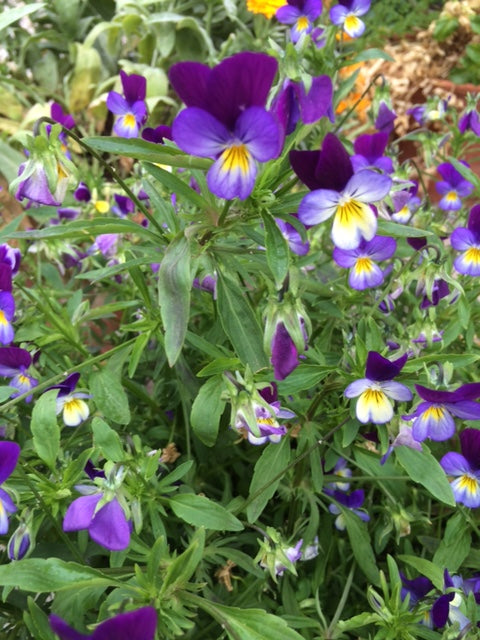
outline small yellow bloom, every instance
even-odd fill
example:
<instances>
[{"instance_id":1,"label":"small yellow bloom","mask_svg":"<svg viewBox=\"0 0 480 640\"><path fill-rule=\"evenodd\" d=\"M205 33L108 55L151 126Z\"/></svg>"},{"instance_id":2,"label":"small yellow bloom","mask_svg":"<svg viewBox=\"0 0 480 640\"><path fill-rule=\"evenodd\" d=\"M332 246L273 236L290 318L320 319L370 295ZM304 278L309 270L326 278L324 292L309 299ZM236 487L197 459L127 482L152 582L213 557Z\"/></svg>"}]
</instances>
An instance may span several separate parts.
<instances>
[{"instance_id":1,"label":"small yellow bloom","mask_svg":"<svg viewBox=\"0 0 480 640\"><path fill-rule=\"evenodd\" d=\"M262 14L268 18L272 18L275 14L278 9L286 4L287 4L286 0L247 0L247 9L252 12Z\"/></svg>"},{"instance_id":2,"label":"small yellow bloom","mask_svg":"<svg viewBox=\"0 0 480 640\"><path fill-rule=\"evenodd\" d=\"M110 207L109 203L107 201L103 200L97 200L94 205L96 210L100 213L106 213L109 211Z\"/></svg>"}]
</instances>

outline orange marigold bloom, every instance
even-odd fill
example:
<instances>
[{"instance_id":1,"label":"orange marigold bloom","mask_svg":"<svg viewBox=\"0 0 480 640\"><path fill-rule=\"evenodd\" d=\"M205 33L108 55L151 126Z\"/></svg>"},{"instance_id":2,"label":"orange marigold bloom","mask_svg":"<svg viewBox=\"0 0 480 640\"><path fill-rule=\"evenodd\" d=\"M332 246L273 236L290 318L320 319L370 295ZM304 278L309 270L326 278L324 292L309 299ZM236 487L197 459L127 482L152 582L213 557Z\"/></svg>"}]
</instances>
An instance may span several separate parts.
<instances>
[{"instance_id":1,"label":"orange marigold bloom","mask_svg":"<svg viewBox=\"0 0 480 640\"><path fill-rule=\"evenodd\" d=\"M268 18L272 18L275 14L278 8L287 4L286 0L247 0L247 9L254 13L258 13L262 14Z\"/></svg>"}]
</instances>

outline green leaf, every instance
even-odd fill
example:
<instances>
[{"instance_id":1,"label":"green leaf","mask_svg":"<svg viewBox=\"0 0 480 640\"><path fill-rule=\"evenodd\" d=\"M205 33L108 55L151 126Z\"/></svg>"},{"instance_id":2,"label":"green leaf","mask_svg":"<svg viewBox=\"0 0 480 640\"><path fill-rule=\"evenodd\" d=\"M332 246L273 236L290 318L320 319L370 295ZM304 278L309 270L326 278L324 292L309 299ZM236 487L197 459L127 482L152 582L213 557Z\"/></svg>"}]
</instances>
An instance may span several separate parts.
<instances>
[{"instance_id":1,"label":"green leaf","mask_svg":"<svg viewBox=\"0 0 480 640\"><path fill-rule=\"evenodd\" d=\"M348 509L338 505L341 510L346 526L347 531L354 556L357 563L369 581L375 585L379 585L379 574L373 550L370 543L370 538L366 524L355 514Z\"/></svg>"},{"instance_id":2,"label":"green leaf","mask_svg":"<svg viewBox=\"0 0 480 640\"><path fill-rule=\"evenodd\" d=\"M97 407L108 419L120 424L128 424L131 418L128 400L126 393L121 383L116 376L107 367L100 371L94 372L90 375L89 382L89 388L91 392L95 403Z\"/></svg>"},{"instance_id":3,"label":"green leaf","mask_svg":"<svg viewBox=\"0 0 480 640\"><path fill-rule=\"evenodd\" d=\"M89 240L91 236L109 233L131 233L144 236L158 245L159 237L143 226L127 219L111 218L97 218L90 220L77 220L69 222L66 224L49 226L42 229L37 229L26 231L14 232L10 234L9 238L34 240L58 238L56 239L79 238L85 240Z\"/></svg>"},{"instance_id":4,"label":"green leaf","mask_svg":"<svg viewBox=\"0 0 480 640\"><path fill-rule=\"evenodd\" d=\"M434 236L433 232L386 220L379 220L378 225L377 234L382 236L399 237L419 237Z\"/></svg>"},{"instance_id":5,"label":"green leaf","mask_svg":"<svg viewBox=\"0 0 480 640\"><path fill-rule=\"evenodd\" d=\"M409 565L425 577L429 578L435 587L443 591L444 587L444 568L433 563L433 562L417 556L405 555L399 555L397 559Z\"/></svg>"},{"instance_id":6,"label":"green leaf","mask_svg":"<svg viewBox=\"0 0 480 640\"><path fill-rule=\"evenodd\" d=\"M31 427L34 448L40 458L48 465L51 470L55 469L57 457L60 447L60 429L57 423L56 408L56 399L58 394L58 390L52 389L42 394L35 404L32 412Z\"/></svg>"},{"instance_id":7,"label":"green leaf","mask_svg":"<svg viewBox=\"0 0 480 640\"><path fill-rule=\"evenodd\" d=\"M197 377L208 377L214 375L224 373L222 372L238 369L241 364L238 358L220 357L214 360L204 367L197 373Z\"/></svg>"},{"instance_id":8,"label":"green leaf","mask_svg":"<svg viewBox=\"0 0 480 640\"><path fill-rule=\"evenodd\" d=\"M249 490L249 495L253 497L261 488L266 487L248 505L246 510L247 518L250 523L255 522L265 507L276 491L281 480L281 476L275 479L275 477L285 470L290 461L290 445L288 437L284 437L279 444L270 443L266 446L256 463L252 479Z\"/></svg>"},{"instance_id":9,"label":"green leaf","mask_svg":"<svg viewBox=\"0 0 480 640\"><path fill-rule=\"evenodd\" d=\"M191 424L194 432L201 441L207 446L213 446L217 438L219 426L219 422L225 407L225 402L221 397L224 387L222 376L218 375L207 380L200 390L192 405L191 418Z\"/></svg>"},{"instance_id":10,"label":"green leaf","mask_svg":"<svg viewBox=\"0 0 480 640\"><path fill-rule=\"evenodd\" d=\"M195 533L187 549L174 560L169 566L164 578L160 592L160 596L164 594L167 589L183 587L191 577L202 559L205 542L205 527L200 527Z\"/></svg>"},{"instance_id":11,"label":"green leaf","mask_svg":"<svg viewBox=\"0 0 480 640\"><path fill-rule=\"evenodd\" d=\"M92 421L92 426L94 445L98 447L103 456L114 462L119 462L125 459L125 453L118 433L111 428L105 421L98 417L94 417Z\"/></svg>"},{"instance_id":12,"label":"green leaf","mask_svg":"<svg viewBox=\"0 0 480 640\"><path fill-rule=\"evenodd\" d=\"M277 289L281 288L288 273L290 256L288 244L280 229L271 215L266 212L262 212L262 218L265 230L265 239L267 263L274 277Z\"/></svg>"},{"instance_id":13,"label":"green leaf","mask_svg":"<svg viewBox=\"0 0 480 640\"><path fill-rule=\"evenodd\" d=\"M253 310L243 292L233 280L225 276L219 270L217 282L217 306L222 326L242 362L249 365L251 369L255 372L269 365L263 347L263 335Z\"/></svg>"},{"instance_id":14,"label":"green leaf","mask_svg":"<svg viewBox=\"0 0 480 640\"><path fill-rule=\"evenodd\" d=\"M17 392L19 390L14 387L6 386L0 386L0 403L1 403L9 399L12 394Z\"/></svg>"},{"instance_id":15,"label":"green leaf","mask_svg":"<svg viewBox=\"0 0 480 640\"><path fill-rule=\"evenodd\" d=\"M457 512L447 522L443 538L433 558L434 565L448 569L452 574L458 570L469 553L471 545L471 533L470 528L461 512Z\"/></svg>"},{"instance_id":16,"label":"green leaf","mask_svg":"<svg viewBox=\"0 0 480 640\"><path fill-rule=\"evenodd\" d=\"M361 51L359 54L357 54L351 64L357 63L363 61L377 59L381 59L389 61L394 61L394 58L384 51L380 49L375 48L372 48Z\"/></svg>"},{"instance_id":17,"label":"green leaf","mask_svg":"<svg viewBox=\"0 0 480 640\"><path fill-rule=\"evenodd\" d=\"M193 464L193 460L190 460L181 464L180 464L172 471L165 476L158 482L157 487L158 492L160 493L170 488L181 478L186 475L191 468Z\"/></svg>"},{"instance_id":18,"label":"green leaf","mask_svg":"<svg viewBox=\"0 0 480 640\"><path fill-rule=\"evenodd\" d=\"M7 9L0 13L0 31L4 29L15 22L19 20L23 17L37 11L45 6L45 3L41 3L29 4L25 6L22 6L11 9Z\"/></svg>"},{"instance_id":19,"label":"green leaf","mask_svg":"<svg viewBox=\"0 0 480 640\"><path fill-rule=\"evenodd\" d=\"M183 198L195 206L204 211L213 208L210 204L203 196L199 194L185 182L177 176L155 165L148 163L143 164L146 171L166 188L170 192L172 192Z\"/></svg>"},{"instance_id":20,"label":"green leaf","mask_svg":"<svg viewBox=\"0 0 480 640\"><path fill-rule=\"evenodd\" d=\"M221 505L212 501L206 497L190 493L183 493L167 499L168 504L177 517L194 526L199 527L203 526L208 529L222 531L238 531L243 530L243 525L233 514L228 511Z\"/></svg>"},{"instance_id":21,"label":"green leaf","mask_svg":"<svg viewBox=\"0 0 480 640\"><path fill-rule=\"evenodd\" d=\"M465 165L457 159L449 156L448 160L462 176L467 180L474 184L476 190L480 190L480 177L470 168Z\"/></svg>"},{"instance_id":22,"label":"green leaf","mask_svg":"<svg viewBox=\"0 0 480 640\"><path fill-rule=\"evenodd\" d=\"M188 324L190 308L190 298L192 283L190 268L190 245L183 233L174 239L165 252L158 275L158 287L160 310L165 333L165 350L170 367L174 365L180 354L185 338Z\"/></svg>"},{"instance_id":23,"label":"green leaf","mask_svg":"<svg viewBox=\"0 0 480 640\"><path fill-rule=\"evenodd\" d=\"M447 479L445 472L436 459L430 452L427 447L423 444L423 450L419 451L406 446L400 446L395 448L395 452L396 458L412 480L422 485L437 499L451 506L455 506L455 501L451 487Z\"/></svg>"},{"instance_id":24,"label":"green leaf","mask_svg":"<svg viewBox=\"0 0 480 640\"><path fill-rule=\"evenodd\" d=\"M318 365L312 365L300 364L286 379L277 383L279 390L282 395L287 395L307 389L311 389L324 379L330 373L336 369L332 366Z\"/></svg>"},{"instance_id":25,"label":"green leaf","mask_svg":"<svg viewBox=\"0 0 480 640\"><path fill-rule=\"evenodd\" d=\"M403 373L411 373L423 368L424 364L428 364L434 362L439 362L443 363L448 362L452 364L455 368L460 368L467 367L478 361L480 357L479 355L466 353L462 354L435 353L426 356L422 356L411 360L406 363L403 369Z\"/></svg>"}]
</instances>

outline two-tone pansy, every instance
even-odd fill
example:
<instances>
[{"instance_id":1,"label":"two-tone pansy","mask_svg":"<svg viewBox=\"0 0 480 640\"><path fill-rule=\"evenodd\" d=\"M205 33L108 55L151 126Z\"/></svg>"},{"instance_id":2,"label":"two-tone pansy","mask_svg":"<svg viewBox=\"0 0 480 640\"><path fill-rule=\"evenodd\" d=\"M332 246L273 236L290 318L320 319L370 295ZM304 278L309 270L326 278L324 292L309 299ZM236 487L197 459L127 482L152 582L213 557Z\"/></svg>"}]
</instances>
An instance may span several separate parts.
<instances>
[{"instance_id":1,"label":"two-tone pansy","mask_svg":"<svg viewBox=\"0 0 480 640\"><path fill-rule=\"evenodd\" d=\"M384 198L390 191L392 180L387 176L368 169L355 173L348 153L334 134L328 133L325 137L321 151L291 151L290 162L296 174L312 191L303 198L299 206L298 216L302 223L309 226L317 225L333 216L331 235L334 245L345 250L357 248L363 239L369 242L375 236L377 228L377 218L371 204Z\"/></svg>"},{"instance_id":2,"label":"two-tone pansy","mask_svg":"<svg viewBox=\"0 0 480 640\"><path fill-rule=\"evenodd\" d=\"M454 268L460 273L465 275L476 276L480 276L480 205L476 205L470 210L466 228L462 227L457 227L453 232L450 238L450 242L453 249L463 252L454 261Z\"/></svg>"},{"instance_id":3,"label":"two-tone pansy","mask_svg":"<svg viewBox=\"0 0 480 640\"><path fill-rule=\"evenodd\" d=\"M109 619L103 621L96 626L92 634L85 635L75 630L61 618L55 615L50 615L49 620L50 627L61 640L111 640L115 638L115 640L154 640L157 624L157 613L153 607L145 607L132 611L120 613Z\"/></svg>"},{"instance_id":4,"label":"two-tone pansy","mask_svg":"<svg viewBox=\"0 0 480 640\"><path fill-rule=\"evenodd\" d=\"M456 502L463 504L470 508L476 508L480 507L480 430L470 428L466 428L460 434L460 438L461 454L456 452L449 452L441 458L440 463L446 474L452 477L451 485Z\"/></svg>"},{"instance_id":5,"label":"two-tone pansy","mask_svg":"<svg viewBox=\"0 0 480 640\"><path fill-rule=\"evenodd\" d=\"M0 376L9 378L9 386L17 390L12 394L11 398L17 397L27 392L38 384L37 380L28 374L28 370L32 363L32 358L29 352L24 349L17 347L4 347L0 349ZM27 403L31 401L33 395L28 395L25 400Z\"/></svg>"},{"instance_id":6,"label":"two-tone pansy","mask_svg":"<svg viewBox=\"0 0 480 640\"><path fill-rule=\"evenodd\" d=\"M450 163L446 162L439 165L437 169L443 179L435 184L436 190L442 197L438 205L442 210L451 211L459 210L462 206L462 201L461 199L471 194L474 189L474 185L462 176L462 174ZM463 165L468 166L464 161Z\"/></svg>"},{"instance_id":7,"label":"two-tone pansy","mask_svg":"<svg viewBox=\"0 0 480 640\"><path fill-rule=\"evenodd\" d=\"M11 343L14 337L14 330L12 324L15 311L15 302L12 294L8 291L0 291L0 344L6 345Z\"/></svg>"},{"instance_id":8,"label":"two-tone pansy","mask_svg":"<svg viewBox=\"0 0 480 640\"><path fill-rule=\"evenodd\" d=\"M365 23L359 18L368 12L371 4L370 0L339 0L339 4L331 7L329 16L334 25L342 27L346 34L352 38L360 37L364 33L365 27Z\"/></svg>"},{"instance_id":9,"label":"two-tone pansy","mask_svg":"<svg viewBox=\"0 0 480 640\"><path fill-rule=\"evenodd\" d=\"M287 0L287 4L279 8L276 13L277 20L283 24L292 25L290 34L292 42L295 43L304 35L309 34L313 28L313 24L321 14L322 10L322 5L321 0Z\"/></svg>"},{"instance_id":10,"label":"two-tone pansy","mask_svg":"<svg viewBox=\"0 0 480 640\"><path fill-rule=\"evenodd\" d=\"M370 351L367 356L365 378L357 380L348 385L344 393L347 398L354 398L359 396L356 406L356 415L358 420L364 424L370 422L377 424L383 424L389 422L394 415L391 399L398 401L409 401L412 397L412 393L406 386L393 380L400 372L407 360L406 354L396 360L391 361L374 351Z\"/></svg>"},{"instance_id":11,"label":"two-tone pansy","mask_svg":"<svg viewBox=\"0 0 480 640\"><path fill-rule=\"evenodd\" d=\"M176 116L172 126L173 141L186 153L216 159L207 174L207 184L212 193L227 200L235 198L246 199L253 190L258 169L257 164L277 157L280 153L283 137L281 128L275 117L264 108L277 70L277 61L270 56L260 53L243 52L226 59L212 69L198 62L183 62L173 65L169 72L169 79L175 90L187 107Z\"/></svg>"},{"instance_id":12,"label":"two-tone pansy","mask_svg":"<svg viewBox=\"0 0 480 640\"><path fill-rule=\"evenodd\" d=\"M114 132L119 136L129 138L137 137L142 126L145 122L147 118L147 108L145 100L146 94L146 80L143 76L136 74L127 74L121 69L120 75L124 96L115 91L110 91L107 97L106 106L117 117L114 124Z\"/></svg>"},{"instance_id":13,"label":"two-tone pansy","mask_svg":"<svg viewBox=\"0 0 480 640\"><path fill-rule=\"evenodd\" d=\"M0 444L0 484L3 484L13 472L17 464L20 453L20 446L16 443L9 441L2 441ZM14 513L17 509L10 496L4 489L0 488L0 535L7 534L9 524L8 517L8 513Z\"/></svg>"},{"instance_id":14,"label":"two-tone pansy","mask_svg":"<svg viewBox=\"0 0 480 640\"><path fill-rule=\"evenodd\" d=\"M73 373L66 378L62 383L48 388L59 390L56 401L56 411L57 415L62 413L64 424L71 427L77 426L89 417L89 408L85 400L91 397L89 394L75 391L76 386L80 377L80 373Z\"/></svg>"},{"instance_id":15,"label":"two-tone pansy","mask_svg":"<svg viewBox=\"0 0 480 640\"><path fill-rule=\"evenodd\" d=\"M391 258L394 254L396 250L396 242L393 238L380 236L375 236L372 240L368 241L362 240L359 246L355 249L346 250L336 247L333 252L333 259L341 267L350 269L348 281L350 287L357 290L363 290L376 287L383 283L385 277L385 273L375 262L382 261Z\"/></svg>"}]
</instances>

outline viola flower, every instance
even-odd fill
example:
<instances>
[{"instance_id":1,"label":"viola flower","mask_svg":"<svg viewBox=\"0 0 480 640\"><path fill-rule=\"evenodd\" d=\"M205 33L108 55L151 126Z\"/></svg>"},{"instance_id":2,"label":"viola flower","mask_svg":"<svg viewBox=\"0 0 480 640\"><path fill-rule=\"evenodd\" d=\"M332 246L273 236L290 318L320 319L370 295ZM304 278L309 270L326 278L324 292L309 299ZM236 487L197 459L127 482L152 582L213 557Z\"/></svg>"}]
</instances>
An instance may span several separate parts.
<instances>
[{"instance_id":1,"label":"viola flower","mask_svg":"<svg viewBox=\"0 0 480 640\"><path fill-rule=\"evenodd\" d=\"M338 5L336 5L330 9L330 18L333 24L337 26L341 26L347 35L353 38L359 37L364 33L365 27L365 23L358 17L367 13L370 8L370 0L340 0Z\"/></svg>"},{"instance_id":2,"label":"viola flower","mask_svg":"<svg viewBox=\"0 0 480 640\"><path fill-rule=\"evenodd\" d=\"M96 251L100 251L104 257L108 258L112 258L116 255L118 247L119 238L119 234L115 233L111 233L109 234L101 234L97 236L94 242L91 246L89 250L90 255Z\"/></svg>"},{"instance_id":3,"label":"viola flower","mask_svg":"<svg viewBox=\"0 0 480 640\"><path fill-rule=\"evenodd\" d=\"M252 406L255 423L255 429L253 429L249 419L241 408L237 410L235 418L234 428L246 434L249 442L254 445L261 445L270 442L277 444L287 432L286 426L279 424L277 418L286 419L295 417L295 413L280 407L280 401L261 404L253 402Z\"/></svg>"},{"instance_id":4,"label":"viola flower","mask_svg":"<svg viewBox=\"0 0 480 640\"><path fill-rule=\"evenodd\" d=\"M389 398L399 401L409 401L412 397L412 393L406 386L393 380L400 372L407 360L407 354L392 362L375 351L370 351L367 357L365 378L353 382L347 386L344 393L347 398L353 398L359 396L356 407L356 415L358 420L364 424L370 422L377 424L383 424L389 422L393 416L393 408Z\"/></svg>"},{"instance_id":5,"label":"viola flower","mask_svg":"<svg viewBox=\"0 0 480 640\"><path fill-rule=\"evenodd\" d=\"M340 457L335 464L332 470L327 473L333 474L342 478L348 479L352 477L352 471L347 465L347 461L343 458ZM350 487L350 482L336 482L328 483L324 488L331 490L348 491Z\"/></svg>"},{"instance_id":6,"label":"viola flower","mask_svg":"<svg viewBox=\"0 0 480 640\"><path fill-rule=\"evenodd\" d=\"M331 235L334 245L342 249L355 249L360 245L362 238L368 242L375 236L377 228L377 218L370 204L384 198L390 190L392 180L387 176L367 169L354 173L350 158L341 143L332 133L325 136L321 152L296 151L290 152L290 161L295 172L305 184L314 190L303 198L299 206L298 217L306 225L316 225L334 216Z\"/></svg>"},{"instance_id":7,"label":"viola flower","mask_svg":"<svg viewBox=\"0 0 480 640\"><path fill-rule=\"evenodd\" d=\"M75 122L73 116L69 114L65 114L60 104L53 102L50 108L50 112L51 118L64 127L68 129L72 129L75 125ZM68 141L67 134L62 130L57 137L60 141L62 150L69 159L71 158L70 153L68 149Z\"/></svg>"},{"instance_id":8,"label":"viola flower","mask_svg":"<svg viewBox=\"0 0 480 640\"><path fill-rule=\"evenodd\" d=\"M142 76L135 74L128 75L121 69L120 75L124 96L114 91L109 92L106 103L107 109L117 116L114 126L114 132L119 136L129 138L137 137L141 128L147 119L147 107L145 102L146 92L146 79Z\"/></svg>"},{"instance_id":9,"label":"viola flower","mask_svg":"<svg viewBox=\"0 0 480 640\"><path fill-rule=\"evenodd\" d=\"M292 326L292 319L289 314L288 318L277 319L271 343L271 362L274 372L274 376L276 380L283 380L299 365L299 354L306 350L308 338L305 326L305 321L300 315L296 314L293 320L296 326Z\"/></svg>"},{"instance_id":10,"label":"viola flower","mask_svg":"<svg viewBox=\"0 0 480 640\"><path fill-rule=\"evenodd\" d=\"M453 232L450 238L451 246L458 251L462 251L462 254L454 260L454 268L460 273L465 275L476 276L480 276L480 205L475 205L470 211L467 223L467 228L461 227L457 227Z\"/></svg>"},{"instance_id":11,"label":"viola flower","mask_svg":"<svg viewBox=\"0 0 480 640\"><path fill-rule=\"evenodd\" d=\"M456 502L464 505L470 508L476 508L480 506L480 430L467 428L460 433L461 454L454 452L450 452L444 455L440 460L440 464L448 476L452 476L455 478L450 482Z\"/></svg>"},{"instance_id":12,"label":"viola flower","mask_svg":"<svg viewBox=\"0 0 480 640\"><path fill-rule=\"evenodd\" d=\"M469 103L466 110L458 120L458 127L459 131L463 134L469 130L473 131L475 135L480 136L480 117L476 108L476 101L474 97Z\"/></svg>"},{"instance_id":13,"label":"viola flower","mask_svg":"<svg viewBox=\"0 0 480 640\"><path fill-rule=\"evenodd\" d=\"M368 288L376 287L383 283L385 276L385 272L380 269L375 261L379 261L388 259L392 257L396 250L396 241L389 237L376 236L368 242L362 240L360 244L356 249L348 250L340 249L336 247L333 252L333 259L339 266L350 269L348 282L350 287L357 290L364 290Z\"/></svg>"},{"instance_id":14,"label":"viola flower","mask_svg":"<svg viewBox=\"0 0 480 640\"><path fill-rule=\"evenodd\" d=\"M0 444L0 484L3 484L11 475L17 464L20 453L20 448L18 444L10 441L2 441ZM4 489L0 488L0 535L6 534L9 526L8 517L8 513L14 513L17 509L10 496Z\"/></svg>"},{"instance_id":15,"label":"viola flower","mask_svg":"<svg viewBox=\"0 0 480 640\"><path fill-rule=\"evenodd\" d=\"M61 220L74 220L80 216L81 212L80 208L70 207L63 207L57 209L58 217Z\"/></svg>"},{"instance_id":16,"label":"viola flower","mask_svg":"<svg viewBox=\"0 0 480 640\"><path fill-rule=\"evenodd\" d=\"M333 88L331 79L325 75L312 78L312 85L307 93L302 82L295 82L289 79L284 82L283 87L275 97L269 111L274 114L282 126L286 136L294 131L299 120L304 124L313 124L326 115L333 121L332 108L332 100Z\"/></svg>"},{"instance_id":17,"label":"viola flower","mask_svg":"<svg viewBox=\"0 0 480 640\"><path fill-rule=\"evenodd\" d=\"M434 184L438 193L443 196L438 205L442 210L451 211L459 210L462 206L461 198L465 197L471 194L474 189L474 185L464 178L456 168L451 164L447 162L437 166L437 170L443 178L443 180ZM464 166L468 166L464 161Z\"/></svg>"},{"instance_id":18,"label":"viola flower","mask_svg":"<svg viewBox=\"0 0 480 640\"><path fill-rule=\"evenodd\" d=\"M454 391L442 391L429 389L421 385L415 385L415 389L422 400L413 413L403 417L407 420L415 419L412 425L412 434L415 440L420 442L428 438L437 441L447 440L455 434L455 423L452 415L467 420L480 420L480 404L473 400L480 397L480 383L469 383L461 386Z\"/></svg>"},{"instance_id":19,"label":"viola flower","mask_svg":"<svg viewBox=\"0 0 480 640\"><path fill-rule=\"evenodd\" d=\"M325 487L324 493L332 498L341 505L349 509L363 521L367 523L370 519L370 516L364 511L359 508L362 507L364 500L364 490L360 489L354 491L349 494L341 491L335 490L331 491ZM329 512L337 516L335 523L335 527L340 531L344 531L346 527L345 520L340 507L333 503L329 505Z\"/></svg>"},{"instance_id":20,"label":"viola flower","mask_svg":"<svg viewBox=\"0 0 480 640\"><path fill-rule=\"evenodd\" d=\"M448 100L442 99L428 100L426 104L416 105L414 107L407 109L406 113L412 116L416 122L422 126L430 122L440 120L445 116L448 106Z\"/></svg>"},{"instance_id":21,"label":"viola flower","mask_svg":"<svg viewBox=\"0 0 480 640\"><path fill-rule=\"evenodd\" d=\"M435 280L434 281L429 295L425 289L425 283L419 282L417 288L416 295L423 294L422 300L419 306L422 310L439 304L440 300L446 297L451 293L447 282L444 279L440 278Z\"/></svg>"},{"instance_id":22,"label":"viola flower","mask_svg":"<svg viewBox=\"0 0 480 640\"><path fill-rule=\"evenodd\" d=\"M226 59L212 69L198 62L183 62L173 65L169 72L170 82L187 107L177 115L172 126L172 132L175 143L186 153L216 159L207 174L207 183L210 190L219 197L227 199L239 198L244 201L251 193L255 183L258 162L265 162L279 155L283 139L282 131L274 116L265 109L267 97L277 70L276 59L261 53L243 52Z\"/></svg>"},{"instance_id":23,"label":"viola flower","mask_svg":"<svg viewBox=\"0 0 480 640\"><path fill-rule=\"evenodd\" d=\"M391 197L393 205L393 211L391 214L391 218L396 222L402 224L408 224L421 203L420 198L416 195L418 190L418 183L414 183L410 188L392 193Z\"/></svg>"},{"instance_id":24,"label":"viola flower","mask_svg":"<svg viewBox=\"0 0 480 640\"><path fill-rule=\"evenodd\" d=\"M275 218L276 223L285 239L287 240L290 250L297 255L306 255L310 248L310 243L307 241L303 241L300 234L295 227L282 219L278 218Z\"/></svg>"},{"instance_id":25,"label":"viola flower","mask_svg":"<svg viewBox=\"0 0 480 640\"><path fill-rule=\"evenodd\" d=\"M31 355L24 349L16 347L4 347L0 349L0 376L10 378L9 385L17 390L9 397L15 398L30 390L38 384L38 381L26 373L32 362ZM32 395L26 397L25 401L28 403L32 400Z\"/></svg>"},{"instance_id":26,"label":"viola flower","mask_svg":"<svg viewBox=\"0 0 480 640\"><path fill-rule=\"evenodd\" d=\"M12 342L14 335L14 330L11 323L13 319L15 311L15 302L12 294L8 291L0 291L0 344L6 345Z\"/></svg>"},{"instance_id":27,"label":"viola flower","mask_svg":"<svg viewBox=\"0 0 480 640\"><path fill-rule=\"evenodd\" d=\"M72 373L60 384L52 386L47 390L54 389L59 389L56 402L56 411L57 415L62 413L64 424L71 427L77 426L89 417L89 409L88 404L83 400L92 397L88 394L74 391L80 377L80 373Z\"/></svg>"},{"instance_id":28,"label":"viola flower","mask_svg":"<svg viewBox=\"0 0 480 640\"><path fill-rule=\"evenodd\" d=\"M152 142L158 144L164 144L164 139L172 140L172 130L170 126L164 125L160 125L155 128L146 127L142 132L141 137L147 141Z\"/></svg>"},{"instance_id":29,"label":"viola flower","mask_svg":"<svg viewBox=\"0 0 480 640\"><path fill-rule=\"evenodd\" d=\"M91 193L89 188L84 182L80 182L73 195L76 200L80 202L89 202L91 198Z\"/></svg>"},{"instance_id":30,"label":"viola flower","mask_svg":"<svg viewBox=\"0 0 480 640\"><path fill-rule=\"evenodd\" d=\"M277 10L285 4L285 0L247 0L247 9L253 13L257 14L261 14L270 19L274 16Z\"/></svg>"},{"instance_id":31,"label":"viola flower","mask_svg":"<svg viewBox=\"0 0 480 640\"><path fill-rule=\"evenodd\" d=\"M386 102L382 100L380 103L374 125L377 130L381 132L389 134L393 131L394 127L394 122L397 116L397 115L394 111L390 109Z\"/></svg>"},{"instance_id":32,"label":"viola flower","mask_svg":"<svg viewBox=\"0 0 480 640\"><path fill-rule=\"evenodd\" d=\"M59 636L60 640L111 640L115 637L115 640L154 640L157 624L157 613L153 607L144 607L133 611L118 614L112 618L102 622L96 627L92 634L86 635L79 633L67 624L64 620L53 614L49 616L49 623L52 630Z\"/></svg>"},{"instance_id":33,"label":"viola flower","mask_svg":"<svg viewBox=\"0 0 480 640\"><path fill-rule=\"evenodd\" d=\"M279 8L276 13L276 17L279 22L283 24L293 25L291 29L291 39L293 43L297 43L301 36L305 34L309 34L313 28L313 24L320 15L322 11L322 5L321 0L287 0L287 4Z\"/></svg>"},{"instance_id":34,"label":"viola flower","mask_svg":"<svg viewBox=\"0 0 480 640\"><path fill-rule=\"evenodd\" d=\"M114 199L116 204L111 207L111 211L120 218L124 218L131 214L135 211L135 205L133 201L129 197L118 194L114 194Z\"/></svg>"},{"instance_id":35,"label":"viola flower","mask_svg":"<svg viewBox=\"0 0 480 640\"><path fill-rule=\"evenodd\" d=\"M11 277L15 276L18 272L20 264L21 258L21 254L20 250L12 247L7 244L9 243L4 243L0 245L0 265L6 264L10 267L11 271Z\"/></svg>"},{"instance_id":36,"label":"viola flower","mask_svg":"<svg viewBox=\"0 0 480 640\"><path fill-rule=\"evenodd\" d=\"M27 555L27 554L31 549L31 540L28 528L25 523L21 523L12 535L7 545L7 554L10 560L20 560Z\"/></svg>"},{"instance_id":37,"label":"viola flower","mask_svg":"<svg viewBox=\"0 0 480 640\"><path fill-rule=\"evenodd\" d=\"M391 158L383 155L385 151L388 141L389 134L380 132L375 134L364 134L358 137L354 143L354 150L355 154L350 158L355 172L365 169L372 168L376 168L386 173L391 173L393 170L393 164Z\"/></svg>"},{"instance_id":38,"label":"viola flower","mask_svg":"<svg viewBox=\"0 0 480 640\"><path fill-rule=\"evenodd\" d=\"M19 168L18 178L10 185L16 187L15 197L18 201L25 198L35 203L50 206L60 206L65 197L69 181L69 175L65 167L58 161L56 165L56 179L55 184L50 184L47 175L44 164L40 159L29 158L27 162L21 164Z\"/></svg>"}]
</instances>

